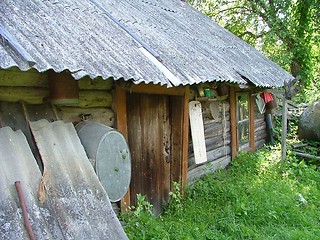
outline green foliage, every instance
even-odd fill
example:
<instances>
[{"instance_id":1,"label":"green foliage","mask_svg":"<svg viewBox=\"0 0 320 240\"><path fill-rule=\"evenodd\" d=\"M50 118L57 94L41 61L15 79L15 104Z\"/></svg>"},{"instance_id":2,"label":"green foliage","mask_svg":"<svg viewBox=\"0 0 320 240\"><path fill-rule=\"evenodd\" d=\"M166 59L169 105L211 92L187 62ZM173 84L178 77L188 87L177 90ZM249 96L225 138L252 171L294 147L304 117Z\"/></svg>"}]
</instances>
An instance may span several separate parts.
<instances>
[{"instance_id":1,"label":"green foliage","mask_svg":"<svg viewBox=\"0 0 320 240\"><path fill-rule=\"evenodd\" d=\"M319 56L320 28L320 1L316 0L299 0L295 1L289 0L276 0L272 1L262 0L241 0L237 1L223 0L189 0L190 3L223 26L241 38L260 50L267 56L285 69L291 72L293 76L301 76L301 80L302 91L299 98L303 101L311 101L319 96L320 82L319 74L320 66Z\"/></svg>"},{"instance_id":2,"label":"green foliage","mask_svg":"<svg viewBox=\"0 0 320 240\"><path fill-rule=\"evenodd\" d=\"M183 209L183 193L181 188L181 184L177 182L173 182L173 191L170 192L169 195L171 198L170 202L168 204L165 208L166 213L174 215L175 214L179 214Z\"/></svg>"},{"instance_id":3,"label":"green foliage","mask_svg":"<svg viewBox=\"0 0 320 240\"><path fill-rule=\"evenodd\" d=\"M171 201L161 216L154 216L147 210L145 214L137 214L129 213L125 218L127 225L125 229L130 239L269 239L320 239L320 175L316 166L307 164L297 159L293 154L289 152L286 164L280 164L280 147L277 145L271 148L265 148L255 153L247 154L241 153L228 168L206 176L187 188L187 194L184 199L178 183L171 194Z\"/></svg>"},{"instance_id":4,"label":"green foliage","mask_svg":"<svg viewBox=\"0 0 320 240\"><path fill-rule=\"evenodd\" d=\"M146 200L146 196L139 194L137 194L137 206L132 206L131 209L134 216L138 217L142 214L146 214L151 216L152 214L152 207L153 207L151 203Z\"/></svg>"}]
</instances>

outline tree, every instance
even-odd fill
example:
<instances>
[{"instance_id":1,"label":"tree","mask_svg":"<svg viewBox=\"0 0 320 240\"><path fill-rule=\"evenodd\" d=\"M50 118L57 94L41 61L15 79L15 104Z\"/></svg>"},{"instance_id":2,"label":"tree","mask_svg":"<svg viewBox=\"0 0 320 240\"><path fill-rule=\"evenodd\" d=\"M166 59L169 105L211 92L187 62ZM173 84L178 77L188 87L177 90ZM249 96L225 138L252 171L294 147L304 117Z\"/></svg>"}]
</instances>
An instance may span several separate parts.
<instances>
[{"instance_id":1,"label":"tree","mask_svg":"<svg viewBox=\"0 0 320 240\"><path fill-rule=\"evenodd\" d=\"M301 86L306 91L312 87L320 87L319 80L319 75L315 75L315 69L320 70L319 63L319 49L320 37L319 33L320 17L320 0L210 0L190 0L190 3L223 26L247 42L260 50L270 58L284 68L291 72L293 76L301 78Z\"/></svg>"}]
</instances>

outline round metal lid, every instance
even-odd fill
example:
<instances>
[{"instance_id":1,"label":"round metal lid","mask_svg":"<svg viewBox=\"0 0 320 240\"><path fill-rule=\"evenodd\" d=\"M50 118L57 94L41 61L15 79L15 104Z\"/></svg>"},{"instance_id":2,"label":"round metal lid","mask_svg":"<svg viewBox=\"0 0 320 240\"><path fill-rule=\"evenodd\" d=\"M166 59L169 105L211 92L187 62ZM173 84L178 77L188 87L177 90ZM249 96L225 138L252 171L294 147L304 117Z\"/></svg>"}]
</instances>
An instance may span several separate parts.
<instances>
[{"instance_id":1,"label":"round metal lid","mask_svg":"<svg viewBox=\"0 0 320 240\"><path fill-rule=\"evenodd\" d=\"M115 131L110 131L103 136L98 147L96 155L96 172L101 183L105 189L109 197L110 201L116 202L122 199L128 190L130 182L131 176L131 158L128 146L126 141L122 134L114 130Z\"/></svg>"},{"instance_id":2,"label":"round metal lid","mask_svg":"<svg viewBox=\"0 0 320 240\"><path fill-rule=\"evenodd\" d=\"M99 123L91 121L83 121L76 126L76 130L89 159L94 159L95 165L94 167L97 175L102 185L106 191L111 202L115 202L121 200L128 190L131 178L131 158L128 144L125 138L119 131Z\"/></svg>"}]
</instances>

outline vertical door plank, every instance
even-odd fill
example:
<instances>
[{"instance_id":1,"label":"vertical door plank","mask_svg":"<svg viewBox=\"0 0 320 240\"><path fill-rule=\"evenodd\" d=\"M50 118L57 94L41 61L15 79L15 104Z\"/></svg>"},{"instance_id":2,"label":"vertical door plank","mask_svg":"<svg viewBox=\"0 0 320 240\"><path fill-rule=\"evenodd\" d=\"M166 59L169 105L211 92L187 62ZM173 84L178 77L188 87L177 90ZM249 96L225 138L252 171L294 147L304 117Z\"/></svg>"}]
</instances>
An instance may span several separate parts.
<instances>
[{"instance_id":1,"label":"vertical door plank","mask_svg":"<svg viewBox=\"0 0 320 240\"><path fill-rule=\"evenodd\" d=\"M235 87L230 87L229 99L230 103L230 114L231 132L231 142L232 154L232 158L234 158L237 154L237 128L236 109L236 100Z\"/></svg>"}]
</instances>

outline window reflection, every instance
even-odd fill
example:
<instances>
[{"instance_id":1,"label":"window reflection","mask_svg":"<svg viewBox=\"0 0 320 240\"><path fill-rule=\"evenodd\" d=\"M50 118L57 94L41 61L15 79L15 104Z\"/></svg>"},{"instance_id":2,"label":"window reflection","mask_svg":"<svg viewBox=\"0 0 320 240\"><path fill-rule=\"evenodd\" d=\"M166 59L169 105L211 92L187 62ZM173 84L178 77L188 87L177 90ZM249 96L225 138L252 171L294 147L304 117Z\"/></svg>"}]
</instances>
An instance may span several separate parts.
<instances>
[{"instance_id":1,"label":"window reflection","mask_svg":"<svg viewBox=\"0 0 320 240\"><path fill-rule=\"evenodd\" d=\"M238 146L238 150L242 150L248 147L249 147L249 107L248 100L249 98L248 93L237 93L237 121L237 128Z\"/></svg>"}]
</instances>

